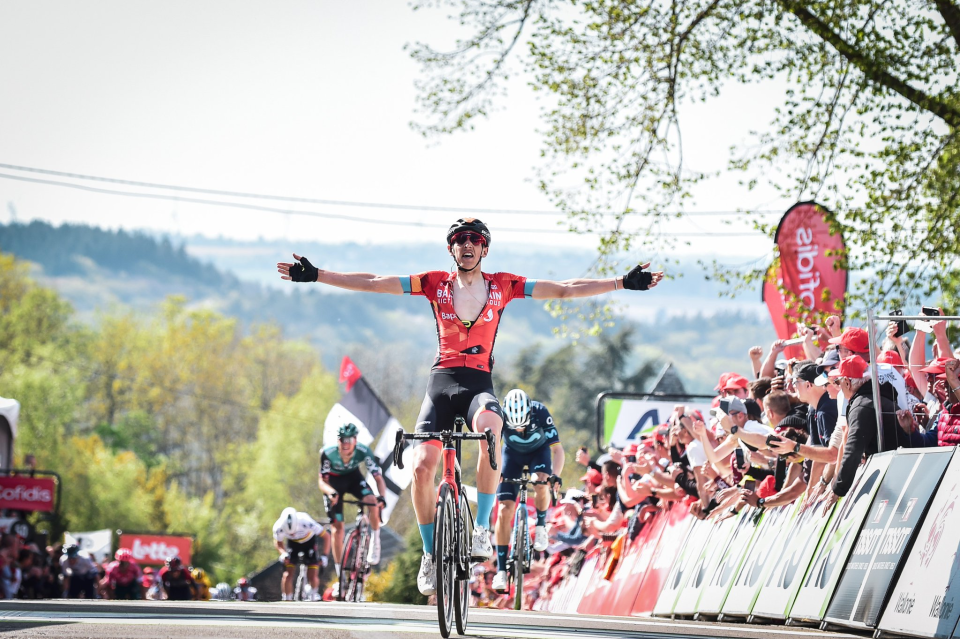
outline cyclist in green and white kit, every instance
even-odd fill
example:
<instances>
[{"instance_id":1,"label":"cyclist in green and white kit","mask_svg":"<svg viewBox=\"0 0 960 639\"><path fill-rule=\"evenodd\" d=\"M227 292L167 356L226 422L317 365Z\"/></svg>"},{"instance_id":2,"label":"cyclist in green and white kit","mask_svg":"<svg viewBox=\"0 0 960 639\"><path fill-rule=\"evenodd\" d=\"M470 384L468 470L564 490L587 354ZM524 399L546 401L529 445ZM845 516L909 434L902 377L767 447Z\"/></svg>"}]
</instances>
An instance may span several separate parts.
<instances>
[{"instance_id":1,"label":"cyclist in green and white kit","mask_svg":"<svg viewBox=\"0 0 960 639\"><path fill-rule=\"evenodd\" d=\"M326 515L331 518L334 531L333 553L336 573L340 573L344 535L343 520L343 505L339 495L349 493L364 503L385 505L386 486L376 457L368 447L357 442L358 427L349 422L338 429L338 444L323 448L320 453L319 489L328 497L330 506ZM380 513L378 508L372 508L368 511L372 532L371 542L366 561L371 565L379 564L380 557ZM369 472L376 482L379 495L375 496L363 476L362 469Z\"/></svg>"}]
</instances>

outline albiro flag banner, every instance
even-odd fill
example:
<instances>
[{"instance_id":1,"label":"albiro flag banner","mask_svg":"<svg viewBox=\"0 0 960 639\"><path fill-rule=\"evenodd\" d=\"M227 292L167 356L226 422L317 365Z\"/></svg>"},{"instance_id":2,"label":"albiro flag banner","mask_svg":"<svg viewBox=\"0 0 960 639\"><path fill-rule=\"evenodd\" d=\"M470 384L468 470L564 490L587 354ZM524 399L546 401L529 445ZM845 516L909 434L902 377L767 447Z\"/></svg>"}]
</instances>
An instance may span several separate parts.
<instances>
[{"instance_id":1,"label":"albiro flag banner","mask_svg":"<svg viewBox=\"0 0 960 639\"><path fill-rule=\"evenodd\" d=\"M878 627L882 631L914 636L947 639L952 636L960 618L960 566L957 561L960 544L960 455L954 454L909 553Z\"/></svg>"},{"instance_id":2,"label":"albiro flag banner","mask_svg":"<svg viewBox=\"0 0 960 639\"><path fill-rule=\"evenodd\" d=\"M894 577L916 529L949 462L952 451L946 448L899 450L886 473L845 567L825 617L825 621L858 627L875 627Z\"/></svg>"},{"instance_id":3,"label":"albiro flag banner","mask_svg":"<svg viewBox=\"0 0 960 639\"><path fill-rule=\"evenodd\" d=\"M857 477L849 493L833 509L830 522L793 605L787 618L804 621L821 621L844 566L883 477L894 456L894 451L872 455L864 466L859 469Z\"/></svg>"}]
</instances>

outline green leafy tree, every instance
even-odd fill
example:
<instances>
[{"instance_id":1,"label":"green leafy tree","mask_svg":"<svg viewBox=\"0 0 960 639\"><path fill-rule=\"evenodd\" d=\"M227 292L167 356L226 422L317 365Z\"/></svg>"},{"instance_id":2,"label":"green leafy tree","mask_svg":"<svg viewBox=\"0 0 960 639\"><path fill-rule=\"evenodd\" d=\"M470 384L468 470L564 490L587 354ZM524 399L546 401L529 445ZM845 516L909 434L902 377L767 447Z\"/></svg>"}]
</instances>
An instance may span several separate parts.
<instances>
[{"instance_id":1,"label":"green leafy tree","mask_svg":"<svg viewBox=\"0 0 960 639\"><path fill-rule=\"evenodd\" d=\"M844 233L849 251L839 262L864 275L849 298L854 305L903 304L943 293L956 296L960 283L954 264L960 245L953 230L960 222L960 100L957 71L960 66L960 6L954 0L842 0L834 2L715 0L640 2L633 0L573 0L561 3L544 0L421 0L415 8L449 5L468 34L446 52L424 43L412 46L412 56L422 64L424 74L418 84L421 116L416 126L426 135L469 129L495 108L512 73L524 71L533 90L546 95L543 122L543 162L539 170L540 187L568 217L572 230L600 232L598 272L608 271L618 257L642 247L665 249L672 243L659 234L660 223L682 213L694 186L708 176L685 163L680 113L685 104L709 100L731 87L783 78L790 86L769 127L759 130L750 145L732 151L730 167L743 172L748 188L764 180L796 200L814 199L829 208L831 227ZM742 285L764 278L764 270L743 273L718 270L717 276ZM756 220L755 226L772 234L772 229Z\"/></svg>"}]
</instances>

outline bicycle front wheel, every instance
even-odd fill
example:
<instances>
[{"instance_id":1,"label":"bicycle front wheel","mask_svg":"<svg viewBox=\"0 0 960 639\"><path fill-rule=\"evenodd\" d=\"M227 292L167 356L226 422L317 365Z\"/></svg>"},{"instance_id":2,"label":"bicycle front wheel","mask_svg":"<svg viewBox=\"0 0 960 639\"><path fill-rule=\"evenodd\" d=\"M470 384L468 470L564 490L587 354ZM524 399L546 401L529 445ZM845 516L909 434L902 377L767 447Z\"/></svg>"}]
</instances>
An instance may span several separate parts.
<instances>
[{"instance_id":1,"label":"bicycle front wheel","mask_svg":"<svg viewBox=\"0 0 960 639\"><path fill-rule=\"evenodd\" d=\"M460 496L459 525L459 553L457 571L457 585L455 593L455 621L458 634L465 635L467 626L470 601L469 581L470 577L470 562L472 531L471 527L472 521L472 516L466 496L461 492Z\"/></svg>"},{"instance_id":2,"label":"bicycle front wheel","mask_svg":"<svg viewBox=\"0 0 960 639\"><path fill-rule=\"evenodd\" d=\"M440 632L444 639L449 637L452 629L456 579L457 558L454 503L452 492L448 485L442 485L439 492L436 515L434 535L434 553L436 572L436 594Z\"/></svg>"},{"instance_id":3,"label":"bicycle front wheel","mask_svg":"<svg viewBox=\"0 0 960 639\"><path fill-rule=\"evenodd\" d=\"M348 535L345 541L343 549L342 562L339 579L339 592L337 597L339 601L351 601L357 577L357 561L359 537L357 529L353 529Z\"/></svg>"},{"instance_id":4,"label":"bicycle front wheel","mask_svg":"<svg viewBox=\"0 0 960 639\"><path fill-rule=\"evenodd\" d=\"M513 550L514 548L513 577L515 591L514 598L514 610L522 610L523 585L524 565L528 554L529 536L526 509L522 507L517 507L517 516L514 529L515 536Z\"/></svg>"},{"instance_id":5,"label":"bicycle front wheel","mask_svg":"<svg viewBox=\"0 0 960 639\"><path fill-rule=\"evenodd\" d=\"M302 563L298 565L298 574L294 590L294 601L302 601L305 599L304 594L304 588L307 583L306 572L307 574L307 569L306 565Z\"/></svg>"}]
</instances>

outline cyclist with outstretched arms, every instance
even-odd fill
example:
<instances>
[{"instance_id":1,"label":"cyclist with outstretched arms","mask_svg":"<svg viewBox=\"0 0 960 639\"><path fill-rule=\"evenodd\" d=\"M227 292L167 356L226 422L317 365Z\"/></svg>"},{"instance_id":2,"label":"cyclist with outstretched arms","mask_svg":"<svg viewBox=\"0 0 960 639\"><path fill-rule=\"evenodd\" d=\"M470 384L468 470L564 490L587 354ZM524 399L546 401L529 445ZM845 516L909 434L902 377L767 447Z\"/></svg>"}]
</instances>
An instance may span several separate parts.
<instances>
[{"instance_id":1,"label":"cyclist with outstretched arms","mask_svg":"<svg viewBox=\"0 0 960 639\"><path fill-rule=\"evenodd\" d=\"M326 495L329 501L328 515L334 528L333 554L336 573L338 577L341 569L344 536L342 495L350 493L359 501L372 505L378 502L385 506L386 487L380 467L374 454L368 447L357 442L358 427L351 422L338 428L338 443L321 449L318 484L320 491ZM375 565L380 562L380 508L370 508L368 512L372 531L371 540L366 559L368 564ZM379 496L375 496L364 478L362 470L366 470L376 481ZM333 587L338 588L339 583Z\"/></svg>"},{"instance_id":2,"label":"cyclist with outstretched arms","mask_svg":"<svg viewBox=\"0 0 960 639\"><path fill-rule=\"evenodd\" d=\"M563 281L534 280L507 273L484 273L481 269L482 259L488 255L492 235L486 225L476 218L464 218L454 223L446 233L447 249L457 267L450 271L431 271L409 276L386 276L364 273L342 273L318 269L305 258L295 254L296 263L277 263L281 278L298 282L316 282L356 291L425 296L430 302L435 316L439 345L416 428L420 432L436 432L452 429L456 415L462 415L476 433L490 429L498 437L503 421L501 408L493 390L491 374L494 342L504 308L514 298L548 299L592 297L620 289L645 290L656 286L663 276L662 272L646 272L647 264L637 266L624 276L599 279L582 278ZM441 459L441 442L430 441L414 449L412 498L425 550L417 583L421 593L428 595L436 593L436 573L433 558L433 534L436 496L435 475ZM500 474L487 464L486 443L481 440L477 474L478 501L471 555L477 558L491 558L493 550L489 537L489 522ZM496 446L493 454L500 457Z\"/></svg>"},{"instance_id":3,"label":"cyclist with outstretched arms","mask_svg":"<svg viewBox=\"0 0 960 639\"><path fill-rule=\"evenodd\" d=\"M558 480L564 464L565 456L554 421L547 407L539 402L530 400L526 392L521 389L512 389L505 397L501 405L506 422L502 439L502 479L520 479L525 467L536 481ZM508 587L507 562L518 491L518 484L504 481L499 484L497 495L499 502L495 535L497 558L497 570L491 586L495 591L504 592ZM550 493L547 484L534 485L536 518L533 549L539 552L545 551L549 544L546 528L546 512L550 504Z\"/></svg>"},{"instance_id":4,"label":"cyclist with outstretched arms","mask_svg":"<svg viewBox=\"0 0 960 639\"><path fill-rule=\"evenodd\" d=\"M323 525L317 522L307 512L298 512L294 507L286 507L273 527L274 543L284 567L281 581L282 601L293 600L294 573L301 551L308 570L307 575L311 591L304 593L308 599L317 591L319 583L319 565L326 566L330 542L329 535Z\"/></svg>"}]
</instances>

